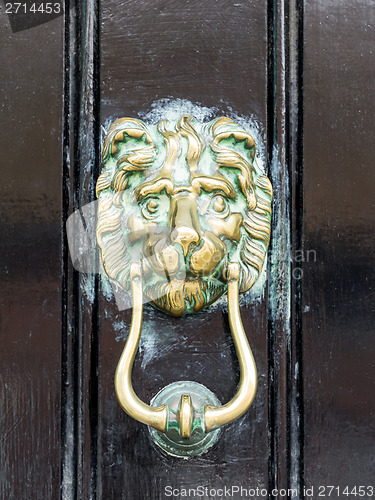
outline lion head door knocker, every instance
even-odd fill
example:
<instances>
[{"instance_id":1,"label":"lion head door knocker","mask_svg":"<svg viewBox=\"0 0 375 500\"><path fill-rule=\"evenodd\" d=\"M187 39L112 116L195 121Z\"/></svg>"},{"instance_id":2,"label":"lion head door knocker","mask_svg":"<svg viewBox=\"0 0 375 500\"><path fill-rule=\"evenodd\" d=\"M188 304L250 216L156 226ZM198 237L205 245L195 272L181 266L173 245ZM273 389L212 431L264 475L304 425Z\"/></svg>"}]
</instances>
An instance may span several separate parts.
<instances>
[{"instance_id":1,"label":"lion head door knocker","mask_svg":"<svg viewBox=\"0 0 375 500\"><path fill-rule=\"evenodd\" d=\"M270 238L272 186L257 164L254 138L235 121L224 117L202 124L189 115L183 115L178 122L162 121L157 125L147 125L138 119L124 118L113 122L105 139L103 154L104 169L97 182L98 210L97 236L105 271L110 279L125 289L132 289L133 310L130 331L116 371L115 386L120 405L130 416L148 425L155 442L171 455L186 457L203 453L217 440L219 428L242 415L249 407L254 399L257 383L256 365L240 319L239 294L251 288L261 272ZM170 384L160 391L149 405L141 401L134 392L131 380L132 368L141 334L144 296L156 307L170 315L179 316L196 312L216 301L226 292L228 296L229 322L241 371L239 386L232 400L222 406L211 390L196 382L182 381Z\"/></svg>"}]
</instances>

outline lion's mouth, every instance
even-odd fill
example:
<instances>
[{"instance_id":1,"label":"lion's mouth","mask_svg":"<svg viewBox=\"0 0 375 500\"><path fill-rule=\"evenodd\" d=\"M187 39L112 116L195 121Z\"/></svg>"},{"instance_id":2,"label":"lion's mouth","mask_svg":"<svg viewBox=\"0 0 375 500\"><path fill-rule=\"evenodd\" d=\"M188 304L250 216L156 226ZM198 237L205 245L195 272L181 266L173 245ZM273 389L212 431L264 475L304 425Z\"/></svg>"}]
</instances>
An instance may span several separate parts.
<instances>
[{"instance_id":1,"label":"lion's mouth","mask_svg":"<svg viewBox=\"0 0 375 500\"><path fill-rule=\"evenodd\" d=\"M149 287L145 291L146 295L152 300L156 307L176 316L192 312L197 312L214 301L225 292L225 285L216 280L205 281L201 279L192 279L182 280L174 279L166 283L158 283Z\"/></svg>"}]
</instances>

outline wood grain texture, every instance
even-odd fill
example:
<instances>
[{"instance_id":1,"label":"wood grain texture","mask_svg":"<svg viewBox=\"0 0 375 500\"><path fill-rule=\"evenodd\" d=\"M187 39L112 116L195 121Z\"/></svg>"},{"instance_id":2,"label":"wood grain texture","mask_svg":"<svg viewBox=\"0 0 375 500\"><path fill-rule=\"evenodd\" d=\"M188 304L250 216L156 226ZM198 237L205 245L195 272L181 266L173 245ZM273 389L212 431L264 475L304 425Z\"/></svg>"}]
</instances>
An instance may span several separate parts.
<instances>
[{"instance_id":1,"label":"wood grain texture","mask_svg":"<svg viewBox=\"0 0 375 500\"><path fill-rule=\"evenodd\" d=\"M63 29L62 18L26 31L12 33L2 4L0 8L1 80L2 109L0 143L1 151L1 194L0 213L1 237L0 370L0 498L22 500L33 498L59 499L61 451L60 429L61 333L61 227L62 97L63 67L62 63Z\"/></svg>"},{"instance_id":2,"label":"wood grain texture","mask_svg":"<svg viewBox=\"0 0 375 500\"><path fill-rule=\"evenodd\" d=\"M103 121L109 117L125 116L149 109L154 100L168 97L187 99L208 106L231 107L247 116L254 114L264 123L265 117L267 38L267 14L265 2L190 2L184 6L176 0L160 0L156 2L108 1L102 7L102 85Z\"/></svg>"},{"instance_id":3,"label":"wood grain texture","mask_svg":"<svg viewBox=\"0 0 375 500\"><path fill-rule=\"evenodd\" d=\"M364 0L343 2L334 4L316 0L306 4L305 21L306 38L305 51L305 215L304 220L305 248L316 250L316 261L305 265L304 290L305 469L306 483L317 487L328 483L340 487L373 484L375 475L373 414L375 408L374 389L375 375L374 354L375 350L374 321L374 229L375 217L374 202L375 174L372 166L375 150L372 134L374 123L374 31L375 15L372 2Z\"/></svg>"}]
</instances>

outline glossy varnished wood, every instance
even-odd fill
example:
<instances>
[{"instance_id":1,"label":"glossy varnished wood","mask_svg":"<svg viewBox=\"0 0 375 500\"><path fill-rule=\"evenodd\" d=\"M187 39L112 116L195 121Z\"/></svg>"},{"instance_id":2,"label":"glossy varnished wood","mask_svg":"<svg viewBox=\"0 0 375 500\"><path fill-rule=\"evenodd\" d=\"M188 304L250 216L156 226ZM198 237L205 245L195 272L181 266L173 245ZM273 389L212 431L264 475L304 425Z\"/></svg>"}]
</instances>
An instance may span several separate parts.
<instances>
[{"instance_id":1,"label":"glossy varnished wood","mask_svg":"<svg viewBox=\"0 0 375 500\"><path fill-rule=\"evenodd\" d=\"M65 1L65 15L28 30L13 32L1 6L2 103L1 237L0 497L6 499L165 499L165 487L232 486L275 488L302 488L329 485L340 487L371 484L375 475L373 418L374 408L374 243L374 142L371 135L374 123L373 53L375 16L371 0L337 2L284 0L222 2L132 1ZM219 442L208 454L187 462L164 455L151 442L146 428L123 413L114 393L114 374L130 324L131 310L121 312L99 276L77 272L70 261L65 230L67 216L94 199L94 185L100 169L101 129L115 119L148 111L156 99L186 99L217 108L217 115L234 111L243 116L253 115L263 127L269 175L275 190L267 288L261 299L242 298L242 317L258 366L259 384L255 402L244 416L225 428ZM234 394L239 374L224 303L180 320L145 306L143 335L132 378L137 393L145 402L169 382L188 379L204 383L225 403Z\"/></svg>"},{"instance_id":2,"label":"glossy varnished wood","mask_svg":"<svg viewBox=\"0 0 375 500\"><path fill-rule=\"evenodd\" d=\"M305 263L304 295L305 477L307 484L317 487L328 483L340 487L373 484L375 475L374 450L375 443L373 422L375 406L374 392L375 374L374 356L375 348L374 325L374 199L375 175L372 165L375 154L375 146L372 136L374 121L374 31L375 15L372 1L346 1L333 5L318 0L305 6L305 88L304 97L305 119L305 209L304 224L305 248L316 250L316 262Z\"/></svg>"},{"instance_id":3,"label":"glossy varnished wood","mask_svg":"<svg viewBox=\"0 0 375 500\"><path fill-rule=\"evenodd\" d=\"M61 210L62 154L63 18L13 34L2 3L0 7L1 65L2 69L1 88L2 101L0 142L1 146L1 185L0 190L1 232L0 379L0 499L59 498L60 486L61 441L60 435L61 338Z\"/></svg>"}]
</instances>

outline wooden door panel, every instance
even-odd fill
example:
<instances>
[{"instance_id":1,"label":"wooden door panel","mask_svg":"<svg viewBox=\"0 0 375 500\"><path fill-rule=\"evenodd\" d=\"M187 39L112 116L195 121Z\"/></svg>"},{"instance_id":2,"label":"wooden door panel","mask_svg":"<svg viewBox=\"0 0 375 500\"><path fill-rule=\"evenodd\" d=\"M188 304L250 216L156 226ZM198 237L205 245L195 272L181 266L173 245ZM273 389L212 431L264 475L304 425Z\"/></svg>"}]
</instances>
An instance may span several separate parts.
<instances>
[{"instance_id":1,"label":"wooden door panel","mask_svg":"<svg viewBox=\"0 0 375 500\"><path fill-rule=\"evenodd\" d=\"M130 1L119 3L113 0L105 3L102 7L101 45L102 49L101 77L102 81L102 122L111 117L118 117L149 110L155 100L171 97L185 99L221 109L232 106L234 110L247 116L254 114L265 125L266 118L267 66L267 4L263 2L193 2L185 6L174 0L161 0L153 3L148 1L136 4Z\"/></svg>"},{"instance_id":2,"label":"wooden door panel","mask_svg":"<svg viewBox=\"0 0 375 500\"><path fill-rule=\"evenodd\" d=\"M372 3L368 1L352 2L348 1L334 5L321 2L307 3L305 13L306 40L305 49L304 134L305 138L304 201L305 212L304 221L305 249L315 250L317 257L305 265L304 290L304 384L305 416L305 478L307 484L317 487L328 483L343 488L347 486L372 485L374 477L374 444L372 419L375 406L374 391L375 372L373 357L375 347L373 331L374 321L374 293L372 287L374 276L374 200L375 177L372 166L375 150L372 132L374 117L374 27L375 17Z\"/></svg>"},{"instance_id":3,"label":"wooden door panel","mask_svg":"<svg viewBox=\"0 0 375 500\"><path fill-rule=\"evenodd\" d=\"M102 54L101 74L102 86L101 120L103 125L123 116L138 117L140 113L150 111L154 102L163 98L186 99L208 107L218 107L223 115L231 107L239 114L249 116L254 114L264 126L267 118L266 96L267 88L267 29L266 4L253 2L222 3L212 2L182 4L174 1L145 2L140 5L132 2L119 3L112 1L103 5L101 34ZM109 305L102 294L100 301L101 334L99 365L100 392L99 407L99 446L102 451L98 482L105 498L126 498L130 490L135 498L164 498L164 488L169 485L177 488L203 486L221 487L230 484L244 484L244 478L251 478L251 484L268 487L267 398L267 313L265 299L251 303L250 298L242 307L243 318L256 359L260 381L256 399L250 411L238 421L226 428L217 446L206 455L190 461L164 456L150 441L147 428L128 417L121 409L116 400L113 382L114 373L130 324L130 311L119 312L113 298ZM238 367L224 309L216 305L201 313L181 319L173 319L146 304L140 354L136 360L133 379L135 388L141 399L147 401L168 383L179 380L195 380L207 386L224 402L231 398L238 382Z\"/></svg>"},{"instance_id":4,"label":"wooden door panel","mask_svg":"<svg viewBox=\"0 0 375 500\"><path fill-rule=\"evenodd\" d=\"M1 241L0 366L0 497L5 499L58 498L60 490L61 448L60 408L61 404L61 246L62 118L63 61L62 56L63 34L63 17L33 28L13 32L1 4L0 11L2 86L1 147Z\"/></svg>"}]
</instances>

